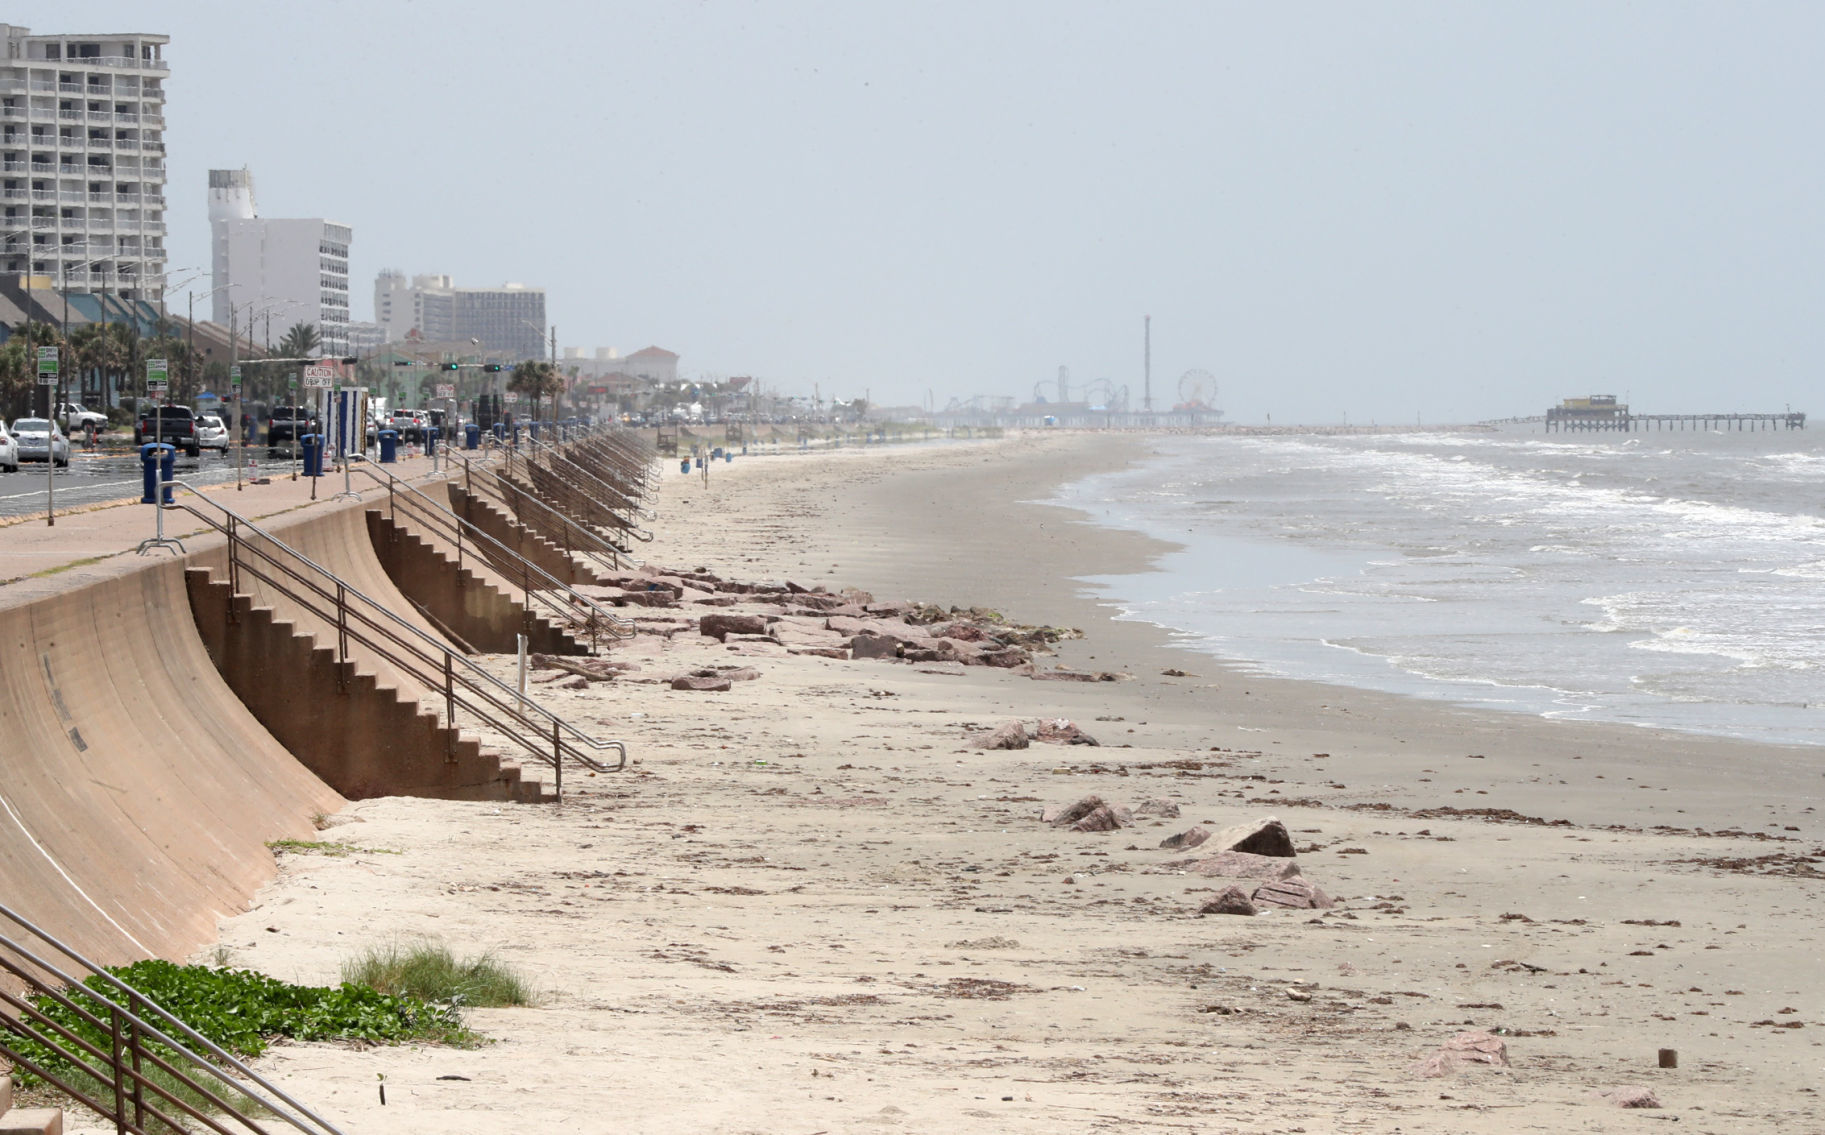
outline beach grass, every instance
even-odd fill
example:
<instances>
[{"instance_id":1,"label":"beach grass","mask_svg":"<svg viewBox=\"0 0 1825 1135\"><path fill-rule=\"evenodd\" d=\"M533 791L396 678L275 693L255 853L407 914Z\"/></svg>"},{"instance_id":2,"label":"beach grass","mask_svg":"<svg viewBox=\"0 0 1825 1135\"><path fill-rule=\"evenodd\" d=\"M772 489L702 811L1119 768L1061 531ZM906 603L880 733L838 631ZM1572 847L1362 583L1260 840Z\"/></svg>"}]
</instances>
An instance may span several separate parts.
<instances>
[{"instance_id":1,"label":"beach grass","mask_svg":"<svg viewBox=\"0 0 1825 1135\"><path fill-rule=\"evenodd\" d=\"M403 946L398 943L369 948L343 963L341 971L344 982L367 986L386 994L406 996L421 1000L481 1007L525 1006L534 1002L530 986L522 976L487 953L460 960L446 946L435 942L422 942Z\"/></svg>"}]
</instances>

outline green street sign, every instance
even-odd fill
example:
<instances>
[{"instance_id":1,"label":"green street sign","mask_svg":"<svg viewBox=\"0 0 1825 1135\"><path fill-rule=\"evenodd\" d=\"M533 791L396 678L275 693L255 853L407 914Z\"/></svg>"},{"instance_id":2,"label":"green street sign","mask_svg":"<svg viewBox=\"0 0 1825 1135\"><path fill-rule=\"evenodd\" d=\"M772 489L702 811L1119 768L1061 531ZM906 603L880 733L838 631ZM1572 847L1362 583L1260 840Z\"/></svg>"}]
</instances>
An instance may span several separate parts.
<instances>
[{"instance_id":1,"label":"green street sign","mask_svg":"<svg viewBox=\"0 0 1825 1135\"><path fill-rule=\"evenodd\" d=\"M147 384L148 392L164 393L168 386L168 363L166 359L160 358L147 359Z\"/></svg>"},{"instance_id":2,"label":"green street sign","mask_svg":"<svg viewBox=\"0 0 1825 1135\"><path fill-rule=\"evenodd\" d=\"M39 385L53 385L59 372L59 355L58 348L54 346L40 346L37 355L37 375Z\"/></svg>"},{"instance_id":3,"label":"green street sign","mask_svg":"<svg viewBox=\"0 0 1825 1135\"><path fill-rule=\"evenodd\" d=\"M230 367L229 374L230 384L232 388L239 389L242 382L242 368L238 365Z\"/></svg>"}]
</instances>

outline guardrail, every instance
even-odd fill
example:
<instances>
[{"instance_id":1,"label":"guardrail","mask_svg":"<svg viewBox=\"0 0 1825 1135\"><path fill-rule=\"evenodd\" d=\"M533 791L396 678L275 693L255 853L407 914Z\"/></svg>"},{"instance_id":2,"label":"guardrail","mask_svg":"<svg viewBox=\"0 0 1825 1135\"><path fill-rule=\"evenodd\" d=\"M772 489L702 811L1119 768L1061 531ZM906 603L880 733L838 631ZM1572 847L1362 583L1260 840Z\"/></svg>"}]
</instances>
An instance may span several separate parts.
<instances>
[{"instance_id":1,"label":"guardrail","mask_svg":"<svg viewBox=\"0 0 1825 1135\"><path fill-rule=\"evenodd\" d=\"M342 1131L135 989L2 904L0 914L23 934L0 925L0 967L18 982L1 982L0 1054L113 1123L117 1134L150 1135L203 1128L221 1135L268 1135L270 1125L281 1122L306 1135L343 1135ZM197 1107L160 1082L161 1073L207 1102L214 1112ZM87 1036L47 1010L46 1002L89 1027ZM44 1049L54 1053L61 1063L54 1065L39 1059ZM9 1037L32 1042L36 1055ZM106 1036L105 1046L92 1037Z\"/></svg>"},{"instance_id":2,"label":"guardrail","mask_svg":"<svg viewBox=\"0 0 1825 1135\"><path fill-rule=\"evenodd\" d=\"M454 545L459 569L465 552L477 556L506 578L519 582L524 609L530 612L537 608L555 623L590 638L592 650L599 650L601 634L618 639L632 637L636 632L634 625L554 576L490 534L396 475L378 468L362 454L352 454L349 469L358 470L388 490L389 520L402 508L410 517Z\"/></svg>"},{"instance_id":3,"label":"guardrail","mask_svg":"<svg viewBox=\"0 0 1825 1135\"><path fill-rule=\"evenodd\" d=\"M473 497L484 492L493 498L522 525L548 540L563 547L568 554L579 557L611 573L619 572L626 566L640 563L625 544L620 544L584 525L524 487L502 476L494 469L465 460L463 488Z\"/></svg>"},{"instance_id":4,"label":"guardrail","mask_svg":"<svg viewBox=\"0 0 1825 1135\"><path fill-rule=\"evenodd\" d=\"M565 759L594 772L622 771L627 765L627 748L620 740L598 740L482 669L467 656L413 624L244 517L178 479L162 484L186 490L227 516L225 525L192 505L176 501L159 505L160 512L182 510L227 538L230 592L241 594L241 574L250 575L290 598L336 632L336 662L350 662L349 643L359 643L444 700L444 723L454 744L458 708L501 732L532 757L554 769L554 792L561 798ZM614 750L619 760L613 766L589 754Z\"/></svg>"}]
</instances>

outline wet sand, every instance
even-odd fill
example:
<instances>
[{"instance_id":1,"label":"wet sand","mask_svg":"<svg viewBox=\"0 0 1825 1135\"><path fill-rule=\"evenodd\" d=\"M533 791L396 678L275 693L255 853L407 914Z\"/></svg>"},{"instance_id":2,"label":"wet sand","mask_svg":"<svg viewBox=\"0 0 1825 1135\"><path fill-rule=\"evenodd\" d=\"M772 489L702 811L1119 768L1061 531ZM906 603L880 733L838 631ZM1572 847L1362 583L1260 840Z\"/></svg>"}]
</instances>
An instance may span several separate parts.
<instances>
[{"instance_id":1,"label":"wet sand","mask_svg":"<svg viewBox=\"0 0 1825 1135\"><path fill-rule=\"evenodd\" d=\"M1159 629L1109 620L1073 577L1142 569L1162 547L1040 504L1059 480L1131 461L1144 439L1050 435L989 442L743 459L698 477L667 476L650 561L1004 612L1018 621L1082 627L1051 662L1128 674L1126 682L1038 682L1008 671L824 658L682 634L645 637L622 655L642 670L580 691L538 687L554 706L628 740L639 763L622 777L568 778L566 804L534 807L385 799L353 804L324 836L370 850L345 857L290 854L254 909L221 928L234 960L292 980L329 981L359 947L424 935L516 965L543 991L539 1007L471 1014L494 1043L477 1050L281 1045L264 1067L352 1132L479 1132L514 1126L641 1132L1057 1131L1608 1131L1672 1116L1696 1131L1825 1130L1818 1094L1825 1029L1817 907L1823 873L1817 752L1533 719L1251 675L1179 648ZM1217 828L1269 815L1293 829L1303 875L1343 900L1332 910L1199 917L1198 907L1229 882L1172 869L1159 840L1200 821ZM1126 805L1165 797L1182 813L1106 834L1069 833L1039 823L1038 810L1092 793ZM971 728L1064 717L1102 744L986 752L967 745ZM1511 1063L1422 1080L1409 1067L1461 1031L1499 1029ZM725 693L675 692L657 680L696 666L739 662L761 672ZM1592 1093L1625 1084L1651 1087L1664 1109L1624 1113ZM1679 1050L1678 1069L1656 1068L1659 1048Z\"/></svg>"}]
</instances>

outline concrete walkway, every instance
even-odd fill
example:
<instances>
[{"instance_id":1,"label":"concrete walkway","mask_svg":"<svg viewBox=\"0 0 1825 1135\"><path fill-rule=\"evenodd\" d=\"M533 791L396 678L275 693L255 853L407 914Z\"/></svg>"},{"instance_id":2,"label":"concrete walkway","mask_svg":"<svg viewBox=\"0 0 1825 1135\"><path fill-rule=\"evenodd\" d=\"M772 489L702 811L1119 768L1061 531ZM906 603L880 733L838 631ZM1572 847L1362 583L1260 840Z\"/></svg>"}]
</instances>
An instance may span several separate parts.
<instances>
[{"instance_id":1,"label":"concrete walkway","mask_svg":"<svg viewBox=\"0 0 1825 1135\"><path fill-rule=\"evenodd\" d=\"M136 492L116 503L87 505L68 513L59 510L53 525L47 525L44 513L0 520L0 609L13 607L141 568L154 557L171 558L173 552L154 548L145 556L135 555L139 543L156 533L156 509L140 503ZM263 484L249 482L239 491L232 482L201 489L202 496L255 521L304 510L327 511L350 503L331 499L344 488L341 472L331 472L314 483L308 478L277 474ZM185 512L166 511L166 535L182 539L190 552L219 540L213 530ZM416 479L431 473L431 461L421 456L403 457L391 469L398 476ZM371 479L356 476L351 486L367 500L383 499L385 493ZM187 498L209 511L181 488L174 493L176 503Z\"/></svg>"}]
</instances>

